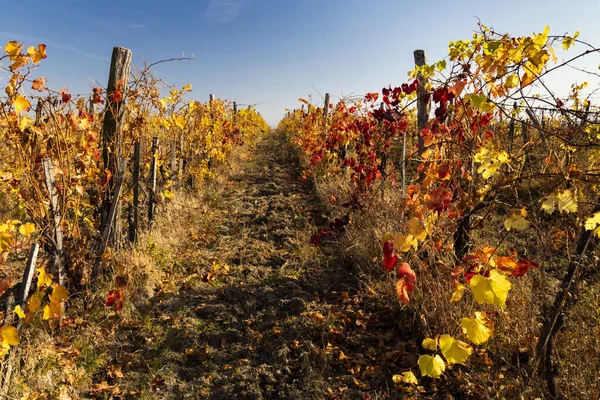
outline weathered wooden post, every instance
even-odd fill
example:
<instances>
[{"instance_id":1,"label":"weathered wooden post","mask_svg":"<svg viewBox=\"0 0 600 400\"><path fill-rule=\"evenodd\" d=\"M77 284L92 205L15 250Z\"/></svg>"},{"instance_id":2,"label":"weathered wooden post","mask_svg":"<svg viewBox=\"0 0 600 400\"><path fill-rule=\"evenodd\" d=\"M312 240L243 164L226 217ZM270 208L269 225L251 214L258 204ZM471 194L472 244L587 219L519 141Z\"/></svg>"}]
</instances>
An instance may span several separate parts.
<instances>
[{"instance_id":1,"label":"weathered wooden post","mask_svg":"<svg viewBox=\"0 0 600 400\"><path fill-rule=\"evenodd\" d=\"M185 174L184 171L186 161L184 159L185 151L184 153L185 140L185 136L181 134L180 139L180 144L179 142L180 150L180 155L178 173L178 187L180 186Z\"/></svg>"},{"instance_id":2,"label":"weathered wooden post","mask_svg":"<svg viewBox=\"0 0 600 400\"><path fill-rule=\"evenodd\" d=\"M37 103L35 111L35 126L40 126L42 121L43 104L43 100L40 98Z\"/></svg>"},{"instance_id":3,"label":"weathered wooden post","mask_svg":"<svg viewBox=\"0 0 600 400\"><path fill-rule=\"evenodd\" d=\"M103 122L101 138L103 150L102 151L104 166L113 176L118 176L120 172L117 162L121 155L121 138L120 130L125 110L124 103L124 94L127 90L132 56L131 50L121 47L114 47L112 55L107 88L107 102L105 114ZM100 222L100 232L103 232L108 222L108 216L111 206L111 201L116 184L112 179L107 184L106 191L101 209ZM120 222L112 231L113 237L120 232Z\"/></svg>"},{"instance_id":4,"label":"weathered wooden post","mask_svg":"<svg viewBox=\"0 0 600 400\"><path fill-rule=\"evenodd\" d=\"M148 217L149 225L151 228L152 220L153 220L154 202L156 188L157 174L158 138L154 137L152 140L152 158L150 174L151 179L150 183L148 211Z\"/></svg>"},{"instance_id":5,"label":"weathered wooden post","mask_svg":"<svg viewBox=\"0 0 600 400\"><path fill-rule=\"evenodd\" d=\"M50 199L50 214L54 221L54 236L55 244L52 268L53 272L58 273L59 284L63 286L65 285L66 277L63 262L63 233L61 223L62 219L58 199L58 195L52 169L51 160L47 158L42 159L42 164L46 181L46 184Z\"/></svg>"},{"instance_id":6,"label":"weathered wooden post","mask_svg":"<svg viewBox=\"0 0 600 400\"><path fill-rule=\"evenodd\" d=\"M420 157L425 150L424 145L424 140L421 132L425 127L427 123L430 110L430 104L425 87L426 85L426 78L421 74L417 74L418 84L418 98L417 102L418 120L418 153ZM426 55L424 50L414 50L414 59L416 67L426 65Z\"/></svg>"},{"instance_id":7,"label":"weathered wooden post","mask_svg":"<svg viewBox=\"0 0 600 400\"><path fill-rule=\"evenodd\" d=\"M326 92L325 96L323 112L325 117L326 120L328 116L328 115L330 99L330 94Z\"/></svg>"},{"instance_id":8,"label":"weathered wooden post","mask_svg":"<svg viewBox=\"0 0 600 400\"><path fill-rule=\"evenodd\" d=\"M137 241L139 217L139 185L140 163L140 143L141 142L137 141L134 143L133 170L132 178L133 182L133 200L130 224L129 229L129 233L128 238L131 243L135 243Z\"/></svg>"},{"instance_id":9,"label":"weathered wooden post","mask_svg":"<svg viewBox=\"0 0 600 400\"><path fill-rule=\"evenodd\" d=\"M116 225L115 219L117 211L119 208L120 197L127 161L123 156L120 161L119 173L115 187L107 220L107 223L102 234L101 242L96 255L96 262L92 274L92 279L98 277L101 272L102 260L103 255L108 243L111 231Z\"/></svg>"},{"instance_id":10,"label":"weathered wooden post","mask_svg":"<svg viewBox=\"0 0 600 400\"><path fill-rule=\"evenodd\" d=\"M175 140L171 140L170 142L171 156L170 162L171 166L171 171L170 178L172 185L177 176L176 163L176 150L177 152L176 146L176 142Z\"/></svg>"},{"instance_id":11,"label":"weathered wooden post","mask_svg":"<svg viewBox=\"0 0 600 400\"><path fill-rule=\"evenodd\" d=\"M515 120L516 116L517 115L515 115L510 117L509 130L509 155L512 155L513 144L514 140L515 124ZM517 104L515 101L513 104L513 109L515 113L516 114Z\"/></svg>"}]
</instances>

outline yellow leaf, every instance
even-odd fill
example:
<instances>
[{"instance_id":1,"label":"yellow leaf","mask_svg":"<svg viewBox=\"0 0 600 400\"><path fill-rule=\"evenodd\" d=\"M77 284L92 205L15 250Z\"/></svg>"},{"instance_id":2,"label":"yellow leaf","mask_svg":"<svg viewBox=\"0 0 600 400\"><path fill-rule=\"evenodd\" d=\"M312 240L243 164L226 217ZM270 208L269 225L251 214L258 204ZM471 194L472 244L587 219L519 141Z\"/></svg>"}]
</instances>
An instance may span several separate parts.
<instances>
[{"instance_id":1,"label":"yellow leaf","mask_svg":"<svg viewBox=\"0 0 600 400\"><path fill-rule=\"evenodd\" d=\"M5 51L7 55L9 55L11 61L14 61L16 57L20 54L24 44L20 44L16 41L9 41L5 46Z\"/></svg>"},{"instance_id":2,"label":"yellow leaf","mask_svg":"<svg viewBox=\"0 0 600 400\"><path fill-rule=\"evenodd\" d=\"M17 305L14 310L15 314L17 314L17 315L20 319L24 319L25 318L25 314L22 309L20 305Z\"/></svg>"},{"instance_id":3,"label":"yellow leaf","mask_svg":"<svg viewBox=\"0 0 600 400\"><path fill-rule=\"evenodd\" d=\"M481 174L484 179L487 179L493 176L497 175L498 171L501 166L509 161L508 153L504 152L497 152L491 151L486 148L481 148L474 156L474 161L481 164L477 171L477 172Z\"/></svg>"},{"instance_id":4,"label":"yellow leaf","mask_svg":"<svg viewBox=\"0 0 600 400\"><path fill-rule=\"evenodd\" d=\"M4 342L10 345L16 345L20 343L17 330L16 328L10 325L6 325L1 328L0 329L0 334L2 337L3 342Z\"/></svg>"},{"instance_id":5,"label":"yellow leaf","mask_svg":"<svg viewBox=\"0 0 600 400\"><path fill-rule=\"evenodd\" d=\"M418 381L416 377L412 371L407 371L400 374L396 374L392 376L392 381L396 384L405 383L410 384L414 384L414 385L418 384Z\"/></svg>"},{"instance_id":6,"label":"yellow leaf","mask_svg":"<svg viewBox=\"0 0 600 400\"><path fill-rule=\"evenodd\" d=\"M403 233L398 233L394 238L394 248L398 251L404 252L408 252L411 248L418 249L418 242L414 236L409 233L406 237Z\"/></svg>"},{"instance_id":7,"label":"yellow leaf","mask_svg":"<svg viewBox=\"0 0 600 400\"><path fill-rule=\"evenodd\" d=\"M60 316L62 310L61 305L60 303L54 302L50 302L44 307L43 314L43 320L48 320L48 319Z\"/></svg>"},{"instance_id":8,"label":"yellow leaf","mask_svg":"<svg viewBox=\"0 0 600 400\"><path fill-rule=\"evenodd\" d=\"M600 212L596 212L593 216L586 219L585 224L585 229L588 230L593 230L598 226L596 225L600 225Z\"/></svg>"},{"instance_id":9,"label":"yellow leaf","mask_svg":"<svg viewBox=\"0 0 600 400\"><path fill-rule=\"evenodd\" d=\"M570 47L574 45L575 41L575 40L579 35L579 31L576 31L573 36L574 37L566 36L565 37L562 42L562 47L564 50L568 50Z\"/></svg>"},{"instance_id":10,"label":"yellow leaf","mask_svg":"<svg viewBox=\"0 0 600 400\"><path fill-rule=\"evenodd\" d=\"M27 53L31 58L34 63L38 63L43 59L47 57L46 54L46 45L44 44L39 44L37 49L33 46L29 46Z\"/></svg>"},{"instance_id":11,"label":"yellow leaf","mask_svg":"<svg viewBox=\"0 0 600 400\"><path fill-rule=\"evenodd\" d=\"M524 230L528 228L531 223L524 218L528 215L526 211L523 207L523 209L514 211L509 214L509 218L505 220L504 225L507 231L509 231L513 228L517 230Z\"/></svg>"},{"instance_id":12,"label":"yellow leaf","mask_svg":"<svg viewBox=\"0 0 600 400\"><path fill-rule=\"evenodd\" d=\"M558 209L561 215L564 211L568 213L577 212L578 207L577 202L573 194L570 190L564 190L559 193L557 197Z\"/></svg>"},{"instance_id":13,"label":"yellow leaf","mask_svg":"<svg viewBox=\"0 0 600 400\"><path fill-rule=\"evenodd\" d=\"M423 223L419 218L413 217L408 222L409 233L413 236L416 240L421 241L425 240L427 236L427 232Z\"/></svg>"},{"instance_id":14,"label":"yellow leaf","mask_svg":"<svg viewBox=\"0 0 600 400\"><path fill-rule=\"evenodd\" d=\"M423 340L422 345L423 348L432 351L436 351L437 349L437 339L427 338Z\"/></svg>"},{"instance_id":15,"label":"yellow leaf","mask_svg":"<svg viewBox=\"0 0 600 400\"><path fill-rule=\"evenodd\" d=\"M489 112L495 108L495 104L488 101L486 94L468 94L463 97L469 100L472 106L477 109L483 112Z\"/></svg>"},{"instance_id":16,"label":"yellow leaf","mask_svg":"<svg viewBox=\"0 0 600 400\"><path fill-rule=\"evenodd\" d=\"M14 108L16 113L19 114L23 111L29 111L30 109L31 103L24 97L20 95L17 95L13 101Z\"/></svg>"},{"instance_id":17,"label":"yellow leaf","mask_svg":"<svg viewBox=\"0 0 600 400\"><path fill-rule=\"evenodd\" d=\"M35 313L40 308L42 299L45 294L45 292L40 292L38 291L28 299L27 308L28 313Z\"/></svg>"},{"instance_id":18,"label":"yellow leaf","mask_svg":"<svg viewBox=\"0 0 600 400\"><path fill-rule=\"evenodd\" d=\"M56 284L55 284L51 286L53 287L52 292L49 298L51 302L54 302L59 303L64 300L68 299L68 294L67 290L64 286Z\"/></svg>"},{"instance_id":19,"label":"yellow leaf","mask_svg":"<svg viewBox=\"0 0 600 400\"><path fill-rule=\"evenodd\" d=\"M457 284L455 289L453 292L451 297L450 302L454 303L458 302L462 298L463 294L466 289L467 288L463 285L459 283L460 284Z\"/></svg>"},{"instance_id":20,"label":"yellow leaf","mask_svg":"<svg viewBox=\"0 0 600 400\"><path fill-rule=\"evenodd\" d=\"M445 370L445 364L442 358L438 355L433 356L427 355L421 355L418 360L418 363L421 371L421 375L425 376L429 376L433 378L439 378Z\"/></svg>"},{"instance_id":21,"label":"yellow leaf","mask_svg":"<svg viewBox=\"0 0 600 400\"><path fill-rule=\"evenodd\" d=\"M536 35L534 35L533 40L534 44L535 44L540 47L539 48L538 50L542 48L542 47L546 45L548 39L549 27L550 26L546 26L543 33Z\"/></svg>"},{"instance_id":22,"label":"yellow leaf","mask_svg":"<svg viewBox=\"0 0 600 400\"><path fill-rule=\"evenodd\" d=\"M463 332L472 343L477 344L481 344L487 341L493 332L493 324L489 321L485 313L475 311L475 318L463 318L461 322L460 326Z\"/></svg>"},{"instance_id":23,"label":"yellow leaf","mask_svg":"<svg viewBox=\"0 0 600 400\"><path fill-rule=\"evenodd\" d=\"M476 301L481 304L492 304L504 307L508 293L511 288L511 283L505 276L496 269L492 269L488 278L478 274L472 277L469 284L472 292Z\"/></svg>"},{"instance_id":24,"label":"yellow leaf","mask_svg":"<svg viewBox=\"0 0 600 400\"><path fill-rule=\"evenodd\" d=\"M518 76L514 74L512 75L511 75L506 78L505 85L506 88L513 88L519 85L520 81Z\"/></svg>"},{"instance_id":25,"label":"yellow leaf","mask_svg":"<svg viewBox=\"0 0 600 400\"><path fill-rule=\"evenodd\" d=\"M34 123L33 119L26 115L22 115L19 119L19 128L22 133L26 129L34 124Z\"/></svg>"},{"instance_id":26,"label":"yellow leaf","mask_svg":"<svg viewBox=\"0 0 600 400\"><path fill-rule=\"evenodd\" d=\"M36 270L39 272L37 284L38 291L42 286L45 286L50 287L52 283L53 275L46 272L45 267L41 267Z\"/></svg>"},{"instance_id":27,"label":"yellow leaf","mask_svg":"<svg viewBox=\"0 0 600 400\"><path fill-rule=\"evenodd\" d=\"M0 252L3 252L8 250L12 242L12 237L10 233L6 231L2 232L0 232Z\"/></svg>"},{"instance_id":28,"label":"yellow leaf","mask_svg":"<svg viewBox=\"0 0 600 400\"><path fill-rule=\"evenodd\" d=\"M3 357L7 354L10 349L10 348L9 344L4 341L2 341L1 344L2 347L0 349L0 357Z\"/></svg>"},{"instance_id":29,"label":"yellow leaf","mask_svg":"<svg viewBox=\"0 0 600 400\"><path fill-rule=\"evenodd\" d=\"M27 223L25 224L20 226L19 229L19 233L24 236L28 236L35 232L35 225L32 223Z\"/></svg>"},{"instance_id":30,"label":"yellow leaf","mask_svg":"<svg viewBox=\"0 0 600 400\"><path fill-rule=\"evenodd\" d=\"M458 340L449 335L445 334L440 337L440 348L444 356L449 364L457 363L463 365L467 358L472 354L473 348L466 343Z\"/></svg>"},{"instance_id":31,"label":"yellow leaf","mask_svg":"<svg viewBox=\"0 0 600 400\"><path fill-rule=\"evenodd\" d=\"M169 199L173 199L174 197L174 193L169 190L164 190L166 191L162 191L164 192L162 193L165 198Z\"/></svg>"},{"instance_id":32,"label":"yellow leaf","mask_svg":"<svg viewBox=\"0 0 600 400\"><path fill-rule=\"evenodd\" d=\"M173 120L178 128L183 129L185 126L185 119L183 116L179 115L173 115Z\"/></svg>"},{"instance_id":33,"label":"yellow leaf","mask_svg":"<svg viewBox=\"0 0 600 400\"><path fill-rule=\"evenodd\" d=\"M546 196L543 201L541 207L541 209L547 212L548 214L552 214L556 208L556 203L558 200L557 196L552 195L550 196Z\"/></svg>"}]
</instances>

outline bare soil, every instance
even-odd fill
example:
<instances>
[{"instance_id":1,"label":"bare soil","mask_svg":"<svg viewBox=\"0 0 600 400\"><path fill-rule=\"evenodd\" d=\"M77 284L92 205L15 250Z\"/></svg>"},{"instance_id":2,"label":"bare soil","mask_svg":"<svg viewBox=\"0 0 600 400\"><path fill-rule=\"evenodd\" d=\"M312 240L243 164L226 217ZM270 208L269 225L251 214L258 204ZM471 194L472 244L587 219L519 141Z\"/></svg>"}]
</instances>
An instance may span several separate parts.
<instances>
[{"instance_id":1,"label":"bare soil","mask_svg":"<svg viewBox=\"0 0 600 400\"><path fill-rule=\"evenodd\" d=\"M311 235L319 228L327 227L328 218L308 181L302 181L296 157L284 138L275 135L263 138L254 149L238 155L223 191L206 197L206 204L194 212L203 214L202 218L173 221L184 225L187 232L178 249L162 255L159 248L150 249L165 261L168 285L162 285L150 299L125 299L136 304L127 318L116 313L108 323L114 324L114 341L97 345L94 351L105 358L100 368L87 368L92 374L92 384L81 396L102 398L221 399L341 399L402 398L412 395L393 385L391 375L416 363L415 339L399 333L392 309L359 284L352 267L341 258L335 237L318 248L309 244Z\"/></svg>"}]
</instances>

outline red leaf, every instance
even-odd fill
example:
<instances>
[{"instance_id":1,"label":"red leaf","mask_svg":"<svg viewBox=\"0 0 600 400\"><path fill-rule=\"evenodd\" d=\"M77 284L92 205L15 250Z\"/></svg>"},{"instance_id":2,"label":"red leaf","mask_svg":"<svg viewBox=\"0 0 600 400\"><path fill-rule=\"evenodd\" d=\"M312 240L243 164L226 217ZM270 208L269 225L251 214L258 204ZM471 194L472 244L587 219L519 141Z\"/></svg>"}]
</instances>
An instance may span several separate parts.
<instances>
[{"instance_id":1,"label":"red leaf","mask_svg":"<svg viewBox=\"0 0 600 400\"><path fill-rule=\"evenodd\" d=\"M513 276L518 277L524 276L528 271L531 268L536 269L540 266L539 265L531 260L524 258L520 258L517 263L517 266L512 274Z\"/></svg>"},{"instance_id":2,"label":"red leaf","mask_svg":"<svg viewBox=\"0 0 600 400\"><path fill-rule=\"evenodd\" d=\"M395 256L385 257L384 258L383 263L384 269L385 267L388 271L392 271L396 265L397 263L398 257L394 255Z\"/></svg>"},{"instance_id":3,"label":"red leaf","mask_svg":"<svg viewBox=\"0 0 600 400\"><path fill-rule=\"evenodd\" d=\"M105 304L105 306L109 307L114 305L116 310L118 310L122 309L124 296L125 292L121 289L113 289L108 292Z\"/></svg>"},{"instance_id":4,"label":"red leaf","mask_svg":"<svg viewBox=\"0 0 600 400\"><path fill-rule=\"evenodd\" d=\"M393 241L391 240L386 240L384 243L383 247L383 251L384 257L391 257L393 254L394 249L393 246Z\"/></svg>"},{"instance_id":5,"label":"red leaf","mask_svg":"<svg viewBox=\"0 0 600 400\"><path fill-rule=\"evenodd\" d=\"M62 103L67 103L71 98L71 96L67 91L66 87L60 91L61 99Z\"/></svg>"},{"instance_id":6,"label":"red leaf","mask_svg":"<svg viewBox=\"0 0 600 400\"><path fill-rule=\"evenodd\" d=\"M315 234L311 236L310 243L316 246L319 246L321 242L321 238L319 234Z\"/></svg>"}]
</instances>

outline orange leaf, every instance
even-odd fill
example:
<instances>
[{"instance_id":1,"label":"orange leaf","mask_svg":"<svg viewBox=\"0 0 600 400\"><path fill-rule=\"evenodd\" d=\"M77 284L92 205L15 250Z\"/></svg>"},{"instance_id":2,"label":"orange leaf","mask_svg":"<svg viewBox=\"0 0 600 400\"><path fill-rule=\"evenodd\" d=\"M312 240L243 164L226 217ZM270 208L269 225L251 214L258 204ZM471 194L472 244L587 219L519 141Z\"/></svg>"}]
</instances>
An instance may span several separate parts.
<instances>
[{"instance_id":1,"label":"orange leaf","mask_svg":"<svg viewBox=\"0 0 600 400\"><path fill-rule=\"evenodd\" d=\"M410 300L408 294L409 290L411 292L413 291L413 287L407 281L407 279L408 278L404 277L397 281L396 286L396 291L400 299L403 304L408 304Z\"/></svg>"},{"instance_id":2,"label":"orange leaf","mask_svg":"<svg viewBox=\"0 0 600 400\"><path fill-rule=\"evenodd\" d=\"M110 101L114 103L117 103L123 100L123 94L121 90L117 89L115 89L109 96Z\"/></svg>"},{"instance_id":3,"label":"orange leaf","mask_svg":"<svg viewBox=\"0 0 600 400\"><path fill-rule=\"evenodd\" d=\"M504 257L500 256L495 258L495 261L497 268L505 272L509 273L513 273L517 267L517 262L514 258L510 257Z\"/></svg>"},{"instance_id":4,"label":"orange leaf","mask_svg":"<svg viewBox=\"0 0 600 400\"><path fill-rule=\"evenodd\" d=\"M44 79L42 78L35 78L32 84L32 89L37 91L42 92L44 89Z\"/></svg>"}]
</instances>

